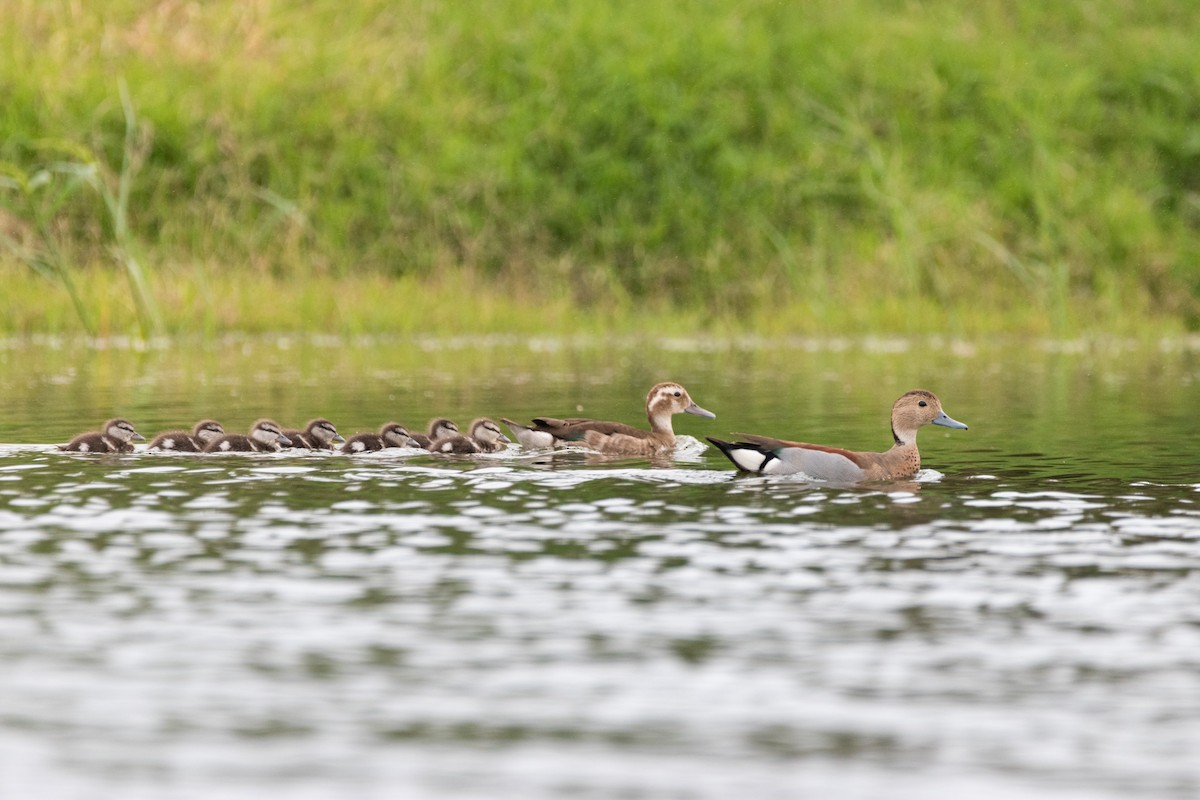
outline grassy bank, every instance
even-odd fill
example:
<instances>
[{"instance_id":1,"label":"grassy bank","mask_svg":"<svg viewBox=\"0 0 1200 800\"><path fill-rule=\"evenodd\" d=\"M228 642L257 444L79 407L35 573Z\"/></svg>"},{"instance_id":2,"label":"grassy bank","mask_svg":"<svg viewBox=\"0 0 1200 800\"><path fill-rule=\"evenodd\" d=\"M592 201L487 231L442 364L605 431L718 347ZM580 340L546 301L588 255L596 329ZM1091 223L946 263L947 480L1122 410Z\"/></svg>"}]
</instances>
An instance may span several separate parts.
<instances>
[{"instance_id":1,"label":"grassy bank","mask_svg":"<svg viewBox=\"0 0 1200 800\"><path fill-rule=\"evenodd\" d=\"M98 4L10 0L0 37L0 162L5 162L2 327L12 330L67 329L83 324L62 281L66 277L97 332L138 328L130 261L143 272L150 303L167 331L332 328L354 330L563 329L654 324L798 331L1180 329L1200 325L1200 111L1200 18L1178 2L1015 3L757 2L551 4L518 0L487 4L314 0L300 8L272 2L113 2Z\"/></svg>"}]
</instances>

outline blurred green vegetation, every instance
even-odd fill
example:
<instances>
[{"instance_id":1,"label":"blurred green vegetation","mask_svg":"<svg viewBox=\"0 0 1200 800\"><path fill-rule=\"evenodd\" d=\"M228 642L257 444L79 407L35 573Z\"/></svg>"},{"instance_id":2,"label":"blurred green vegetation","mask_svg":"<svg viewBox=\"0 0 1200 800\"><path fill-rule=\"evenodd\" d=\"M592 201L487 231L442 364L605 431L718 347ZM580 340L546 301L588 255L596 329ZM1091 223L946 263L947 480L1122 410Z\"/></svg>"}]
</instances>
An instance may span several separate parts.
<instances>
[{"instance_id":1,"label":"blurred green vegetation","mask_svg":"<svg viewBox=\"0 0 1200 800\"><path fill-rule=\"evenodd\" d=\"M1175 0L1081 0L1053 3L856 0L701 0L695 3L381 0L236 1L6 0L0 35L0 220L3 329L79 326L67 290L52 290L28 266L47 258L71 275L98 331L162 324L174 332L238 328L547 327L664 324L789 331L1184 330L1200 325L1200 14ZM63 147L76 147L110 193L127 184L125 228L98 192L30 191L31 180L64 181ZM135 245L153 306L122 284ZM313 292L334 296L325 311Z\"/></svg>"}]
</instances>

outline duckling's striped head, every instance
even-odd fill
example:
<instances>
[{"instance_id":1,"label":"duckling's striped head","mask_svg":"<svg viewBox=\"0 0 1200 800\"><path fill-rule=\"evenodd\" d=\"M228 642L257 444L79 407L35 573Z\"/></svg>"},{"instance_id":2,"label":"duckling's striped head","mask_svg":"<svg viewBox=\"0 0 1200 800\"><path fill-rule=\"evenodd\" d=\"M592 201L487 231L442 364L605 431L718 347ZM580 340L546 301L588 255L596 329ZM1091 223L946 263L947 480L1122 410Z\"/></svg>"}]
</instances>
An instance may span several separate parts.
<instances>
[{"instance_id":1,"label":"duckling's striped head","mask_svg":"<svg viewBox=\"0 0 1200 800\"><path fill-rule=\"evenodd\" d=\"M292 444L291 440L283 434L280 425L271 419L260 419L253 424L250 433L250 438L264 444L278 447L282 446L286 447Z\"/></svg>"},{"instance_id":2,"label":"duckling's striped head","mask_svg":"<svg viewBox=\"0 0 1200 800\"><path fill-rule=\"evenodd\" d=\"M345 442L344 437L339 434L332 422L323 418L308 421L306 428L306 433L317 441L323 444Z\"/></svg>"},{"instance_id":3,"label":"duckling's striped head","mask_svg":"<svg viewBox=\"0 0 1200 800\"><path fill-rule=\"evenodd\" d=\"M498 442L508 443L511 441L501 430L495 422L487 418L479 418L472 422L470 428L470 436L475 439L490 444Z\"/></svg>"},{"instance_id":4,"label":"duckling's striped head","mask_svg":"<svg viewBox=\"0 0 1200 800\"><path fill-rule=\"evenodd\" d=\"M430 422L428 430L430 439L435 439L450 435L459 433L459 429L457 425L449 419L443 418L438 418Z\"/></svg>"},{"instance_id":5,"label":"duckling's striped head","mask_svg":"<svg viewBox=\"0 0 1200 800\"><path fill-rule=\"evenodd\" d=\"M145 437L138 433L132 424L127 420L119 418L107 421L104 425L103 430L104 434L118 441L125 443L132 441L144 441Z\"/></svg>"},{"instance_id":6,"label":"duckling's striped head","mask_svg":"<svg viewBox=\"0 0 1200 800\"><path fill-rule=\"evenodd\" d=\"M224 435L225 431L222 425L218 422L214 420L202 420L195 425L193 429L193 434L201 443L206 443Z\"/></svg>"},{"instance_id":7,"label":"duckling's striped head","mask_svg":"<svg viewBox=\"0 0 1200 800\"><path fill-rule=\"evenodd\" d=\"M385 445L391 447L419 447L419 443L414 440L404 426L398 423L393 422L383 425L380 429L379 434Z\"/></svg>"}]
</instances>

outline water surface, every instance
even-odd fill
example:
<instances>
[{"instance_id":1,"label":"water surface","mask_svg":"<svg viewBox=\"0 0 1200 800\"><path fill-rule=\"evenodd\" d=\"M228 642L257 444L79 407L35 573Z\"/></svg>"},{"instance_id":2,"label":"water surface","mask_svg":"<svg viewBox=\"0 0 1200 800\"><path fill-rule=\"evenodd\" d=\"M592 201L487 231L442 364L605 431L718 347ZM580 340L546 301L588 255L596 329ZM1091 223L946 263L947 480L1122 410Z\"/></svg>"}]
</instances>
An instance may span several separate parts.
<instances>
[{"instance_id":1,"label":"water surface","mask_svg":"<svg viewBox=\"0 0 1200 800\"><path fill-rule=\"evenodd\" d=\"M55 341L0 344L0 795L47 798L371 797L657 798L1195 797L1200 781L1200 515L1196 469L1199 358L1191 343L734 342L378 341L249 339L202 347L85 347ZM669 462L520 453L450 460L421 455L75 456L48 447L119 412L147 434L215 415L233 429L268 414L291 426L324 414L348 434L395 418L418 426L432 416L583 414L635 421L651 383L679 379L718 419L678 418L683 445ZM889 445L886 411L902 391L930 388L971 431L923 430L924 470L915 481L848 487L740 476L698 437L744 430L871 449Z\"/></svg>"}]
</instances>

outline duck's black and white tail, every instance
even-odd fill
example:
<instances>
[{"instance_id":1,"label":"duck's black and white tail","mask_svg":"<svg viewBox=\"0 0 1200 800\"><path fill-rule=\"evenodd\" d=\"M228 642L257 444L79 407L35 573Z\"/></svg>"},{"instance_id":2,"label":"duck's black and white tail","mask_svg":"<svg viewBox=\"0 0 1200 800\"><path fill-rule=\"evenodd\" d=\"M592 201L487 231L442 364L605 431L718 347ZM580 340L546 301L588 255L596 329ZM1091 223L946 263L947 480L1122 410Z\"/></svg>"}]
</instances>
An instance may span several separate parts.
<instances>
[{"instance_id":1,"label":"duck's black and white tail","mask_svg":"<svg viewBox=\"0 0 1200 800\"><path fill-rule=\"evenodd\" d=\"M778 456L769 449L763 446L747 442L730 442L712 437L706 437L708 441L718 448L735 466L746 472L760 473L769 472L772 461L779 461Z\"/></svg>"}]
</instances>

